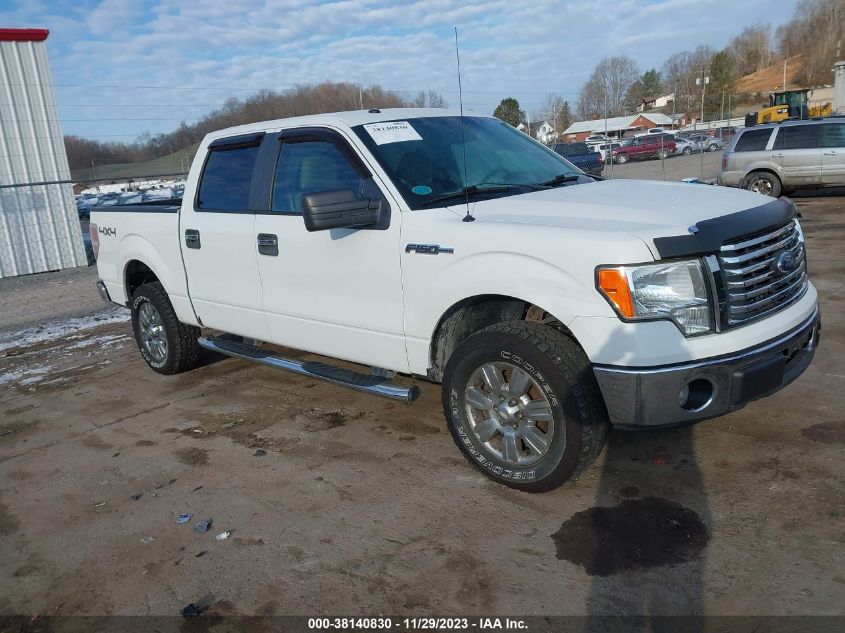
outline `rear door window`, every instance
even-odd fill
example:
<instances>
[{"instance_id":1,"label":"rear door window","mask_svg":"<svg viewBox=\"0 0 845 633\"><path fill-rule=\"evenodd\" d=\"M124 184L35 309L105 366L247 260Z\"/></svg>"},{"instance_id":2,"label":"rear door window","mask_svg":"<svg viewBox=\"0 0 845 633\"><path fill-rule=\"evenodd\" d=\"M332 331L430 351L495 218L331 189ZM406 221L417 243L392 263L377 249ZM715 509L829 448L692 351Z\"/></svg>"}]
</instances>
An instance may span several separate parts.
<instances>
[{"instance_id":1,"label":"rear door window","mask_svg":"<svg viewBox=\"0 0 845 633\"><path fill-rule=\"evenodd\" d=\"M827 148L845 148L845 123L828 123L820 126L822 129L822 147Z\"/></svg>"},{"instance_id":2,"label":"rear door window","mask_svg":"<svg viewBox=\"0 0 845 633\"><path fill-rule=\"evenodd\" d=\"M239 146L228 148L224 146L219 149L212 149L209 153L201 178L197 200L197 209L228 212L243 212L248 210L252 177L260 145L255 144L247 147Z\"/></svg>"},{"instance_id":3,"label":"rear door window","mask_svg":"<svg viewBox=\"0 0 845 633\"><path fill-rule=\"evenodd\" d=\"M772 131L771 127L766 129L750 130L743 133L738 139L734 148L734 152L755 151L761 151L766 149L766 146L771 136Z\"/></svg>"},{"instance_id":4,"label":"rear door window","mask_svg":"<svg viewBox=\"0 0 845 633\"><path fill-rule=\"evenodd\" d=\"M819 138L820 126L816 125L797 125L795 126L782 127L778 129L778 133L773 148L775 150L810 149L819 147Z\"/></svg>"}]
</instances>

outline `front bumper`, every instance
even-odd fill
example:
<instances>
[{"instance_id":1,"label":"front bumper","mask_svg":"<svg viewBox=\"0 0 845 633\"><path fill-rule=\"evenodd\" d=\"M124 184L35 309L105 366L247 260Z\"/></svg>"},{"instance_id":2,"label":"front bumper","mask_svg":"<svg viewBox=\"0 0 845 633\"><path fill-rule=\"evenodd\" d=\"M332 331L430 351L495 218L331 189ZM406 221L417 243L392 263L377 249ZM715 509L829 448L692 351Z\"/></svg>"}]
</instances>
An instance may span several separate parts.
<instances>
[{"instance_id":1,"label":"front bumper","mask_svg":"<svg viewBox=\"0 0 845 633\"><path fill-rule=\"evenodd\" d=\"M819 340L821 323L817 307L810 318L787 334L736 354L662 367L633 368L609 366L594 366L594 372L603 395L611 423L620 427L653 427L683 424L721 415L740 409L750 402L778 391L799 377L811 362ZM679 395L686 386L691 386L685 406L681 405Z\"/></svg>"}]
</instances>

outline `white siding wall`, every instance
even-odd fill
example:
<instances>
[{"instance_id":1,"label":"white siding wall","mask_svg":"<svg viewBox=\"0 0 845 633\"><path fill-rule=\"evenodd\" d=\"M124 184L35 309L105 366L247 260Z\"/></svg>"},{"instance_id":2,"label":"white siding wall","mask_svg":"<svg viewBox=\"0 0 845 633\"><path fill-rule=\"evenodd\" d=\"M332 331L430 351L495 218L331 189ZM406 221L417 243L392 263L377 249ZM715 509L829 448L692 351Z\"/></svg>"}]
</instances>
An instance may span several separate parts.
<instances>
[{"instance_id":1,"label":"white siding wall","mask_svg":"<svg viewBox=\"0 0 845 633\"><path fill-rule=\"evenodd\" d=\"M51 76L47 60L45 42L1 41L0 46L0 185L18 184L69 179L70 173L54 99ZM0 277L5 277L86 265L87 261L71 187L66 184L0 188Z\"/></svg>"}]
</instances>

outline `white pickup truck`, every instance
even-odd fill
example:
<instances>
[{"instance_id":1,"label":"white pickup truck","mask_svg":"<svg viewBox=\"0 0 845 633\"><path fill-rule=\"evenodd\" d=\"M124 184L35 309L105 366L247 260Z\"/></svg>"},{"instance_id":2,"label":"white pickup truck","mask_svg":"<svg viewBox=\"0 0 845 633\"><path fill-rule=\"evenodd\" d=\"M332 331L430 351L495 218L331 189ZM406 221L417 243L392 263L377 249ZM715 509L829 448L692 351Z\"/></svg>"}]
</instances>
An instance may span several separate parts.
<instances>
[{"instance_id":1,"label":"white pickup truck","mask_svg":"<svg viewBox=\"0 0 845 633\"><path fill-rule=\"evenodd\" d=\"M91 219L92 242L98 254L99 288L104 299L131 307L134 333L143 358L157 373L172 374L194 367L200 347L408 402L419 394L413 376L441 384L445 416L454 439L469 461L495 480L526 491L547 491L581 472L600 452L610 427L650 427L685 424L733 411L792 382L812 360L821 329L816 290L808 280L803 237L793 202L739 190L691 184L599 179L583 174L558 155L497 119L438 110L370 110L262 122L212 133L200 144L180 205L155 204L93 209ZM367 366L363 371L288 358L270 346L284 346Z\"/></svg>"}]
</instances>

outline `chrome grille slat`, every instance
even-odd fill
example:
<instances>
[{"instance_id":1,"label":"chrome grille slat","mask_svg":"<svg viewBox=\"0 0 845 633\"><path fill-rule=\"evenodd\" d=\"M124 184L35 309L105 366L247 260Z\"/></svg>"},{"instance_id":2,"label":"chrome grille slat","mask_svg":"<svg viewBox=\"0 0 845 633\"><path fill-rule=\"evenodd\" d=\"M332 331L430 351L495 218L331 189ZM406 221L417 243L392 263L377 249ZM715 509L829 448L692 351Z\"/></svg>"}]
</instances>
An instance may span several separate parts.
<instances>
[{"instance_id":1,"label":"chrome grille slat","mask_svg":"<svg viewBox=\"0 0 845 633\"><path fill-rule=\"evenodd\" d=\"M769 245L768 245L761 249L752 251L741 255L730 257L722 256L722 260L727 264L733 264L751 260L760 257L769 253L773 253L786 247L791 242L798 239L796 235L790 235L789 237Z\"/></svg>"},{"instance_id":2,"label":"chrome grille slat","mask_svg":"<svg viewBox=\"0 0 845 633\"><path fill-rule=\"evenodd\" d=\"M736 251L744 249L781 236L791 232L792 228L788 224L775 232L741 242L723 246L721 250L724 251Z\"/></svg>"},{"instance_id":3,"label":"chrome grille slat","mask_svg":"<svg viewBox=\"0 0 845 633\"><path fill-rule=\"evenodd\" d=\"M778 286L782 286L786 282L790 282L796 278L804 274L804 270L800 268L788 275L780 277L769 283L744 292L728 291L728 296L733 300L747 300L773 290Z\"/></svg>"},{"instance_id":4,"label":"chrome grille slat","mask_svg":"<svg viewBox=\"0 0 845 633\"><path fill-rule=\"evenodd\" d=\"M791 221L764 233L759 233L740 238L722 246L717 256L719 263L724 293L722 303L723 325L727 327L742 325L782 309L798 300L806 290L808 282L803 240L796 222ZM777 267L777 261L783 252L789 251L795 258L797 269L784 274Z\"/></svg>"},{"instance_id":5,"label":"chrome grille slat","mask_svg":"<svg viewBox=\"0 0 845 633\"><path fill-rule=\"evenodd\" d=\"M770 268L774 260L774 255L766 259L746 267L739 267L723 266L724 269L732 273L743 275L749 274L763 269ZM803 260L803 253L802 244L800 241L787 250L791 251L796 257L801 257Z\"/></svg>"},{"instance_id":6,"label":"chrome grille slat","mask_svg":"<svg viewBox=\"0 0 845 633\"><path fill-rule=\"evenodd\" d=\"M803 271L795 271L801 273L801 276L792 283L784 288L767 297L755 301L747 302L742 305L731 304L729 308L732 313L736 312L743 313L754 310L761 306L766 306L772 304L780 297L791 292L799 286L805 281L805 277Z\"/></svg>"}]
</instances>

